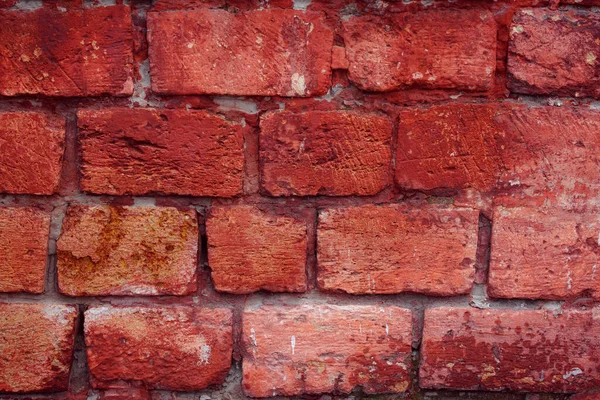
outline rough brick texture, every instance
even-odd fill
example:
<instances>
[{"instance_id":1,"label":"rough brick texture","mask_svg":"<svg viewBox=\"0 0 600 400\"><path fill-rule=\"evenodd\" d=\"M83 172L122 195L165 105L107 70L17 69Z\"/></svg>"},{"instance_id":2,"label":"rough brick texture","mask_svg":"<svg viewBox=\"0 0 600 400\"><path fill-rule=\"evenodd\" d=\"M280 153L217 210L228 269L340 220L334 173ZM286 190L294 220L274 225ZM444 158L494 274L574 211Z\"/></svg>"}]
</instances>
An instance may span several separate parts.
<instances>
[{"instance_id":1,"label":"rough brick texture","mask_svg":"<svg viewBox=\"0 0 600 400\"><path fill-rule=\"evenodd\" d=\"M63 225L63 231L58 242L58 286L61 293L72 296L93 295L152 295L167 294L182 295L195 291L197 287L196 278L198 243L198 229L195 211L180 211L173 208L82 206L70 206Z\"/></svg>"},{"instance_id":2,"label":"rough brick texture","mask_svg":"<svg viewBox=\"0 0 600 400\"><path fill-rule=\"evenodd\" d=\"M559 211L555 209L545 210L528 207L517 207L513 208L497 207L494 211L494 220L492 236L492 248L489 277L489 292L494 297L545 299L557 299L585 295L600 298L600 273L596 273L597 266L600 262L599 249L600 222L594 213L578 213Z\"/></svg>"},{"instance_id":3,"label":"rough brick texture","mask_svg":"<svg viewBox=\"0 0 600 400\"><path fill-rule=\"evenodd\" d=\"M153 76L152 87L156 92L172 94L213 94L279 96L312 96L326 94L330 83L331 48L333 41L333 32L324 25L324 18L318 13L274 9L245 12L238 14L222 10L174 11L148 14L151 71Z\"/></svg>"},{"instance_id":4,"label":"rough brick texture","mask_svg":"<svg viewBox=\"0 0 600 400\"><path fill-rule=\"evenodd\" d=\"M54 391L66 390L71 366L75 326L75 321L77 317L77 309L73 306L0 303L0 371L0 393L5 392L17 393L21 392Z\"/></svg>"},{"instance_id":5,"label":"rough brick texture","mask_svg":"<svg viewBox=\"0 0 600 400\"><path fill-rule=\"evenodd\" d=\"M56 9L42 8L34 11L8 10L0 10L0 26L4 27L0 33L0 95L11 96L26 94L40 94L48 96L95 96L103 94L119 95L129 95L133 92L132 53L133 42L130 10L128 6L114 6L62 11Z\"/></svg>"},{"instance_id":6,"label":"rough brick texture","mask_svg":"<svg viewBox=\"0 0 600 400\"><path fill-rule=\"evenodd\" d=\"M260 147L261 181L262 186L270 195L277 196L298 195L302 196L317 195L342 196L347 195L371 195L380 191L390 183L390 168L392 123L390 119L382 116L349 112L309 112L301 113L277 112L266 115L261 121Z\"/></svg>"},{"instance_id":7,"label":"rough brick texture","mask_svg":"<svg viewBox=\"0 0 600 400\"><path fill-rule=\"evenodd\" d=\"M546 9L523 9L516 13L510 28L510 33L508 67L510 80L510 87L514 92L533 94L556 94L580 97L600 97L600 77L598 73L600 60L600 18L596 13L579 10L561 11L550 11Z\"/></svg>"},{"instance_id":8,"label":"rough brick texture","mask_svg":"<svg viewBox=\"0 0 600 400\"><path fill-rule=\"evenodd\" d=\"M49 195L55 192L58 187L64 148L65 132L65 120L59 116L32 112L0 112L0 193Z\"/></svg>"},{"instance_id":9,"label":"rough brick texture","mask_svg":"<svg viewBox=\"0 0 600 400\"><path fill-rule=\"evenodd\" d=\"M386 91L413 86L433 88L472 90L483 90L490 89L493 83L496 60L496 24L491 14L480 10L436 10L413 14L398 14L383 20L377 16L353 17L344 23L343 33L349 65L349 79L361 89L371 91Z\"/></svg>"},{"instance_id":10,"label":"rough brick texture","mask_svg":"<svg viewBox=\"0 0 600 400\"><path fill-rule=\"evenodd\" d=\"M454 104L402 111L400 115L398 146L396 157L396 181L400 187L425 190L444 188L458 189L468 187L486 191L493 189L521 189L528 198L565 207L575 207L599 196L600 160L594 150L599 140L597 132L600 127L600 116L596 111L571 107L533 107L512 103L498 104Z\"/></svg>"},{"instance_id":11,"label":"rough brick texture","mask_svg":"<svg viewBox=\"0 0 600 400\"><path fill-rule=\"evenodd\" d=\"M434 207L419 209L411 209L400 205L370 206L328 209L320 211L318 227L318 283L320 288L331 291L338 290L354 294L416 292L438 295L454 295L469 292L473 284L475 255L477 243L478 210Z\"/></svg>"},{"instance_id":12,"label":"rough brick texture","mask_svg":"<svg viewBox=\"0 0 600 400\"><path fill-rule=\"evenodd\" d=\"M40 293L44 291L50 222L50 215L46 212L31 208L11 208L1 207L0 212L0 292L19 292Z\"/></svg>"},{"instance_id":13,"label":"rough brick texture","mask_svg":"<svg viewBox=\"0 0 600 400\"><path fill-rule=\"evenodd\" d=\"M213 208L206 224L208 240L208 253L211 276L217 290L241 294L257 291L262 289L277 292L303 292L306 288L306 266L307 242L306 223L295 218L275 215L263 212L255 207L240 206Z\"/></svg>"},{"instance_id":14,"label":"rough brick texture","mask_svg":"<svg viewBox=\"0 0 600 400\"><path fill-rule=\"evenodd\" d=\"M412 316L410 310L394 307L356 306L333 306L314 305L290 307L268 307L245 311L243 317L243 343L245 356L243 366L243 388L248 395L258 397L285 396L336 391L348 393L359 385L367 393L395 393L404 392L410 383L412 326Z\"/></svg>"},{"instance_id":15,"label":"rough brick texture","mask_svg":"<svg viewBox=\"0 0 600 400\"><path fill-rule=\"evenodd\" d=\"M220 116L201 111L114 108L110 109L80 111L78 115L82 157L82 189L92 193L121 195L126 194L138 195L158 192L181 195L230 197L241 193L242 187L244 163L243 147L244 129L240 123L230 122Z\"/></svg>"},{"instance_id":16,"label":"rough brick texture","mask_svg":"<svg viewBox=\"0 0 600 400\"><path fill-rule=\"evenodd\" d=\"M561 314L540 310L482 310L444 307L426 310L421 363L419 378L421 386L429 388L479 389L548 392L571 392L596 387L600 384L597 369L600 334L597 311L568 311Z\"/></svg>"},{"instance_id":17,"label":"rough brick texture","mask_svg":"<svg viewBox=\"0 0 600 400\"><path fill-rule=\"evenodd\" d=\"M156 388L186 391L201 389L209 385L222 383L227 375L230 367L232 350L232 315L230 310L187 307L92 307L85 312L85 338L92 385L97 388L120 387L119 380L136 381L151 389Z\"/></svg>"}]
</instances>

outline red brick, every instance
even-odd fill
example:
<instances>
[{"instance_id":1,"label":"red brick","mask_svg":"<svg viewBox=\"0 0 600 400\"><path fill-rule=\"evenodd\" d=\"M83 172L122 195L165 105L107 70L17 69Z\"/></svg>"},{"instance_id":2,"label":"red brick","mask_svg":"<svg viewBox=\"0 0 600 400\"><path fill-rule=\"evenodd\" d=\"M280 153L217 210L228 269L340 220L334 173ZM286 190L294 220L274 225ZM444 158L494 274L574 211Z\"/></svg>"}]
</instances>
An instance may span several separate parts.
<instances>
[{"instance_id":1,"label":"red brick","mask_svg":"<svg viewBox=\"0 0 600 400\"><path fill-rule=\"evenodd\" d=\"M546 392L568 392L579 391L598 386L600 381L597 371L599 354L600 328L597 311L566 311L560 315L544 310L482 310L471 308L436 308L425 311L425 317L419 379L421 387L438 389L445 388L473 390L477 389Z\"/></svg>"},{"instance_id":2,"label":"red brick","mask_svg":"<svg viewBox=\"0 0 600 400\"><path fill-rule=\"evenodd\" d=\"M317 243L318 247L318 283L320 288L330 291L342 291L354 294L416 292L437 295L456 295L470 292L473 282L477 241L478 211L464 208L446 208L434 206L420 208L397 205L379 206L364 206L322 210L319 215Z\"/></svg>"},{"instance_id":3,"label":"red brick","mask_svg":"<svg viewBox=\"0 0 600 400\"><path fill-rule=\"evenodd\" d=\"M494 140L502 132L495 118L500 109L494 105L464 104L451 104L421 109L406 109L400 112L396 158L396 181L399 186L406 189L429 190L443 188L459 189L469 187L487 191L496 184L500 161Z\"/></svg>"},{"instance_id":4,"label":"red brick","mask_svg":"<svg viewBox=\"0 0 600 400\"><path fill-rule=\"evenodd\" d=\"M44 286L48 247L50 223L50 214L40 210L29 208L0 208L0 267L0 292L19 292L40 293L44 292Z\"/></svg>"},{"instance_id":5,"label":"red brick","mask_svg":"<svg viewBox=\"0 0 600 400\"><path fill-rule=\"evenodd\" d=\"M232 352L232 314L230 310L187 307L152 308L148 307L92 307L85 312L85 339L92 386L96 388L120 387L119 380L139 382L149 389L167 389L187 391L198 390L213 384L219 384L223 382L230 368Z\"/></svg>"},{"instance_id":6,"label":"red brick","mask_svg":"<svg viewBox=\"0 0 600 400\"><path fill-rule=\"evenodd\" d=\"M492 87L496 62L496 25L491 12L480 10L433 10L416 13L402 13L387 17L375 16L353 17L343 23L343 33L349 64L349 79L361 89L381 92L413 86L426 88L472 90L486 90Z\"/></svg>"},{"instance_id":7,"label":"red brick","mask_svg":"<svg viewBox=\"0 0 600 400\"><path fill-rule=\"evenodd\" d=\"M14 304L0 303L0 351L2 355L0 359L0 392L62 391L67 389L71 365L77 309L73 306L58 305Z\"/></svg>"},{"instance_id":8,"label":"red brick","mask_svg":"<svg viewBox=\"0 0 600 400\"><path fill-rule=\"evenodd\" d=\"M323 16L318 13L276 9L257 10L235 14L224 10L211 10L203 9L191 11L152 12L148 14L148 26L149 50L153 90L160 93L177 94L212 94L278 96L312 96L326 94L331 81L331 50L333 43L333 32L325 25Z\"/></svg>"},{"instance_id":9,"label":"red brick","mask_svg":"<svg viewBox=\"0 0 600 400\"><path fill-rule=\"evenodd\" d=\"M64 150L65 130L65 122L62 117L31 112L0 112L0 193L28 194L47 195L52 194L57 190L61 168L61 162Z\"/></svg>"},{"instance_id":10,"label":"red brick","mask_svg":"<svg viewBox=\"0 0 600 400\"><path fill-rule=\"evenodd\" d=\"M132 35L130 9L125 6L111 6L76 10L72 9L64 12L50 8L43 8L33 11L0 11L0 25L4 27L0 34L0 94L6 96L37 94L49 96L95 96L104 94L117 95L130 95L133 90L132 67Z\"/></svg>"},{"instance_id":11,"label":"red brick","mask_svg":"<svg viewBox=\"0 0 600 400\"><path fill-rule=\"evenodd\" d=\"M110 109L80 111L78 115L82 156L82 188L86 192L119 195L136 195L158 193L198 196L211 196L230 197L241 193L243 180L244 160L243 150L245 129L242 124L230 122L220 116L201 111L145 109L110 108Z\"/></svg>"},{"instance_id":12,"label":"red brick","mask_svg":"<svg viewBox=\"0 0 600 400\"><path fill-rule=\"evenodd\" d=\"M61 293L72 296L97 295L184 295L196 290L198 238L198 226L195 211L182 211L172 208L88 206L74 205L69 208L57 246L58 287Z\"/></svg>"},{"instance_id":13,"label":"red brick","mask_svg":"<svg viewBox=\"0 0 600 400\"><path fill-rule=\"evenodd\" d=\"M243 315L243 388L247 395L254 397L289 396L333 391L347 393L360 386L365 393L398 393L406 390L410 382L412 326L412 316L410 310L395 307L307 305L292 307L264 307L257 310L246 310Z\"/></svg>"},{"instance_id":14,"label":"red brick","mask_svg":"<svg viewBox=\"0 0 600 400\"><path fill-rule=\"evenodd\" d=\"M556 299L581 296L600 298L600 271L596 274L597 265L600 264L600 245L599 240L600 224L596 213L577 213L562 211L554 208L546 210L528 207L505 208L500 206L494 209L491 257L489 275L489 294L495 297L543 299Z\"/></svg>"},{"instance_id":15,"label":"red brick","mask_svg":"<svg viewBox=\"0 0 600 400\"><path fill-rule=\"evenodd\" d=\"M392 122L386 117L370 114L363 114L352 112L309 111L304 113L278 112L268 114L261 119L260 148L261 182L263 189L273 196L285 196L298 195L303 196L324 195L335 196L376 194L391 183L390 171Z\"/></svg>"},{"instance_id":16,"label":"red brick","mask_svg":"<svg viewBox=\"0 0 600 400\"><path fill-rule=\"evenodd\" d=\"M213 208L206 223L208 242L208 256L212 279L217 290L241 294L254 292L262 289L277 292L303 292L306 288L307 223L294 218L270 214L251 206L236 206Z\"/></svg>"},{"instance_id":17,"label":"red brick","mask_svg":"<svg viewBox=\"0 0 600 400\"><path fill-rule=\"evenodd\" d=\"M396 158L396 181L402 188L417 189L454 188L472 187L482 190L499 189L520 190L524 197L567 207L579 207L600 195L600 160L594 149L600 145L600 137L596 134L600 128L600 115L594 110L581 107L530 107L520 104L506 103L501 105L454 104L404 111L400 116L398 147Z\"/></svg>"},{"instance_id":18,"label":"red brick","mask_svg":"<svg viewBox=\"0 0 600 400\"><path fill-rule=\"evenodd\" d=\"M514 92L532 94L546 94L600 97L600 78L598 74L600 59L600 19L594 12L576 11L554 11L535 8L531 9L522 9L515 14L510 30L508 67L509 75L509 88Z\"/></svg>"}]
</instances>

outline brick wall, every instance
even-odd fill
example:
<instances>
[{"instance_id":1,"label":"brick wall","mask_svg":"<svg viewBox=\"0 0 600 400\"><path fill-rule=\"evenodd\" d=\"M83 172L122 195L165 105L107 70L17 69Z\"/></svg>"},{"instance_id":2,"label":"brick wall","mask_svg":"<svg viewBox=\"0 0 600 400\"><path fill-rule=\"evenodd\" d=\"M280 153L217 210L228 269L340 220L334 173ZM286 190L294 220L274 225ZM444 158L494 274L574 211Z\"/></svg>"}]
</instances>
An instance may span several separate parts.
<instances>
[{"instance_id":1,"label":"brick wall","mask_svg":"<svg viewBox=\"0 0 600 400\"><path fill-rule=\"evenodd\" d=\"M109 400L198 400L270 397L305 399L385 399L592 400L600 396L600 253L600 59L600 0L397 0L147 0L0 0L0 399Z\"/></svg>"}]
</instances>

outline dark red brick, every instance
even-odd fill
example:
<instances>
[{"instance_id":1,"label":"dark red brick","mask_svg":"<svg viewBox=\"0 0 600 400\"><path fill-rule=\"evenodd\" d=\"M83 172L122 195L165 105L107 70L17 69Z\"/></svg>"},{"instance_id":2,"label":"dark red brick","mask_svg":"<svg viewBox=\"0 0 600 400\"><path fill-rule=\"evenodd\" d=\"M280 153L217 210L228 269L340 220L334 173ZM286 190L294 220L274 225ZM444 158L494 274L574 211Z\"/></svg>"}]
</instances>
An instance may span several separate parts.
<instances>
[{"instance_id":1,"label":"dark red brick","mask_svg":"<svg viewBox=\"0 0 600 400\"><path fill-rule=\"evenodd\" d=\"M255 310L246 310L243 315L243 344L245 356L243 362L243 387L246 394L253 397L290 396L306 394L333 392L347 393L358 387L367 393L402 393L410 385L412 325L411 310L396 307L305 305L293 307L265 307Z\"/></svg>"},{"instance_id":2,"label":"dark red brick","mask_svg":"<svg viewBox=\"0 0 600 400\"><path fill-rule=\"evenodd\" d=\"M211 269L211 276L217 290L241 294L257 291L262 289L277 292L303 292L306 288L307 227L305 222L289 217L271 215L251 206L213 208L206 223L209 265Z\"/></svg>"},{"instance_id":3,"label":"dark red brick","mask_svg":"<svg viewBox=\"0 0 600 400\"><path fill-rule=\"evenodd\" d=\"M48 244L50 224L50 214L40 210L29 208L8 208L2 207L0 213L0 292L19 292L40 293L44 292L44 285L48 252Z\"/></svg>"},{"instance_id":4,"label":"dark red brick","mask_svg":"<svg viewBox=\"0 0 600 400\"><path fill-rule=\"evenodd\" d=\"M28 392L49 391L54 392L67 390L71 365L74 339L75 323L78 313L76 307L63 305L0 303L0 392Z\"/></svg>"},{"instance_id":5,"label":"dark red brick","mask_svg":"<svg viewBox=\"0 0 600 400\"><path fill-rule=\"evenodd\" d=\"M544 310L526 310L458 308L443 307L426 310L424 326L419 378L421 387L439 389L445 388L473 390L506 390L524 392L567 392L580 391L600 385L597 369L599 354L600 327L596 311L566 311L560 314Z\"/></svg>"},{"instance_id":6,"label":"dark red brick","mask_svg":"<svg viewBox=\"0 0 600 400\"><path fill-rule=\"evenodd\" d=\"M232 314L230 310L186 307L112 307L96 306L85 311L85 339L92 386L96 388L119 388L122 380L141 383L148 389L167 389L183 391L199 390L213 384L219 384L223 382L230 368L232 352Z\"/></svg>"},{"instance_id":7,"label":"dark red brick","mask_svg":"<svg viewBox=\"0 0 600 400\"><path fill-rule=\"evenodd\" d=\"M62 159L64 150L65 130L65 120L58 116L32 112L0 112L0 193L48 195L53 194L58 188Z\"/></svg>"},{"instance_id":8,"label":"dark red brick","mask_svg":"<svg viewBox=\"0 0 600 400\"><path fill-rule=\"evenodd\" d=\"M514 92L532 94L550 94L583 97L589 96L600 97L600 76L598 72L600 63L600 18L595 13L581 10L555 11L533 8L519 10L515 15L510 28L508 67L509 77L509 88Z\"/></svg>"},{"instance_id":9,"label":"dark red brick","mask_svg":"<svg viewBox=\"0 0 600 400\"><path fill-rule=\"evenodd\" d=\"M478 211L471 209L445 208L434 206L423 208L406 207L398 205L368 206L323 209L319 215L317 243L318 271L319 288L330 291L342 291L354 294L416 292L438 295L455 295L469 292L473 284L475 259L477 243Z\"/></svg>"},{"instance_id":10,"label":"dark red brick","mask_svg":"<svg viewBox=\"0 0 600 400\"><path fill-rule=\"evenodd\" d=\"M73 9L62 12L55 8L42 8L32 11L10 10L0 10L0 24L3 28L0 32L0 95L9 96L32 94L39 94L49 96L95 96L105 94L120 96L132 94L133 88L132 63L133 63L132 50L133 44L130 11L129 7L118 5L77 10Z\"/></svg>"},{"instance_id":11,"label":"dark red brick","mask_svg":"<svg viewBox=\"0 0 600 400\"><path fill-rule=\"evenodd\" d=\"M377 115L342 111L308 111L303 113L277 112L268 114L261 119L260 148L261 182L263 189L273 196L288 196L295 195L304 196L325 195L334 196L357 195L373 195L384 189L391 182L390 170L392 123L389 118Z\"/></svg>"},{"instance_id":12,"label":"dark red brick","mask_svg":"<svg viewBox=\"0 0 600 400\"><path fill-rule=\"evenodd\" d=\"M486 90L492 87L496 62L496 24L491 12L482 10L464 10L434 10L415 13L401 13L390 16L368 16L352 17L343 24L343 33L349 65L349 79L361 89L381 92L413 86L418 87L442 89L477 90Z\"/></svg>"},{"instance_id":13,"label":"dark red brick","mask_svg":"<svg viewBox=\"0 0 600 400\"><path fill-rule=\"evenodd\" d=\"M244 165L244 128L241 123L230 122L220 116L203 111L113 108L97 110L86 110L78 112L82 160L82 173L81 186L85 192L119 195L137 195L159 193L183 195L231 197L240 194L242 190Z\"/></svg>"},{"instance_id":14,"label":"dark red brick","mask_svg":"<svg viewBox=\"0 0 600 400\"><path fill-rule=\"evenodd\" d=\"M333 43L333 32L325 25L323 16L318 13L278 9L268 9L245 12L236 14L225 10L202 9L188 11L152 12L148 14L148 31L150 60L153 90L160 93L175 94L217 94L303 97L321 95L327 93L331 80L331 50Z\"/></svg>"}]
</instances>

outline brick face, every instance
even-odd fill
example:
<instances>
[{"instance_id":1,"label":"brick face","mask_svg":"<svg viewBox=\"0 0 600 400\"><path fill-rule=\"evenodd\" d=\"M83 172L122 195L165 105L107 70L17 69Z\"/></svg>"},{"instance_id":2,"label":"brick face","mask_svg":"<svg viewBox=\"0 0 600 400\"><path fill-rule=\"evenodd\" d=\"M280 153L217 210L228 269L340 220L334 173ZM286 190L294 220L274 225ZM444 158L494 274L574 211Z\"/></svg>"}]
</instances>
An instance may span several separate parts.
<instances>
[{"instance_id":1,"label":"brick face","mask_svg":"<svg viewBox=\"0 0 600 400\"><path fill-rule=\"evenodd\" d=\"M75 326L77 315L77 309L73 306L0 303L0 348L2 352L0 359L0 392L18 393L23 392L56 391L66 390L71 366Z\"/></svg>"},{"instance_id":2,"label":"brick face","mask_svg":"<svg viewBox=\"0 0 600 400\"><path fill-rule=\"evenodd\" d=\"M273 196L287 196L294 195L305 196L324 195L335 196L358 195L372 195L384 189L390 182L390 168L392 123L390 119L382 116L349 112L309 112L302 113L277 112L266 115L261 119L260 148L261 182L263 189Z\"/></svg>"},{"instance_id":3,"label":"brick face","mask_svg":"<svg viewBox=\"0 0 600 400\"><path fill-rule=\"evenodd\" d=\"M232 318L231 311L224 309L207 309L187 307L93 307L85 311L85 338L92 386L96 388L120 387L119 380L136 381L151 389L170 389L182 391L198 390L212 384L219 384L223 382L230 367L232 350Z\"/></svg>"},{"instance_id":4,"label":"brick face","mask_svg":"<svg viewBox=\"0 0 600 400\"><path fill-rule=\"evenodd\" d=\"M410 383L412 326L412 316L409 310L396 307L352 306L314 306L268 307L245 311L243 317L243 343L245 356L243 366L243 386L246 394L253 397L288 396L336 391L347 393L359 385L367 393L403 393Z\"/></svg>"},{"instance_id":5,"label":"brick face","mask_svg":"<svg viewBox=\"0 0 600 400\"><path fill-rule=\"evenodd\" d=\"M529 207L517 207L513 208L497 207L494 211L494 220L492 236L492 247L489 277L489 293L495 297L544 299L559 299L584 295L600 298L600 279L595 272L600 261L598 250L598 233L600 229L599 222L593 213L577 213L561 211L555 209L545 210Z\"/></svg>"},{"instance_id":6,"label":"brick face","mask_svg":"<svg viewBox=\"0 0 600 400\"><path fill-rule=\"evenodd\" d=\"M58 283L60 293L72 296L95 295L158 295L162 294L183 295L197 290L196 278L198 243L198 229L195 211L180 211L173 208L80 206L70 206L63 225L63 231L58 241Z\"/></svg>"},{"instance_id":7,"label":"brick face","mask_svg":"<svg viewBox=\"0 0 600 400\"><path fill-rule=\"evenodd\" d=\"M354 294L416 292L437 295L455 295L469 292L473 284L475 255L477 243L478 211L470 209L448 209L433 207L426 209L412 209L397 205L382 206L365 206L322 210L319 215L317 243L318 271L318 283L320 288L330 291L342 291Z\"/></svg>"},{"instance_id":8,"label":"brick face","mask_svg":"<svg viewBox=\"0 0 600 400\"><path fill-rule=\"evenodd\" d=\"M120 195L138 195L156 193L184 195L230 197L240 194L242 190L244 163L244 127L240 124L227 121L223 117L202 111L112 108L99 110L85 110L78 112L82 160L82 189L92 193Z\"/></svg>"},{"instance_id":9,"label":"brick face","mask_svg":"<svg viewBox=\"0 0 600 400\"><path fill-rule=\"evenodd\" d=\"M600 97L600 79L598 75L598 67L600 52L598 45L600 38L600 18L594 13L580 10L560 11L552 11L545 9L523 9L516 13L510 28L508 68L510 80L509 87L515 92L531 94L555 94L580 97Z\"/></svg>"},{"instance_id":10,"label":"brick face","mask_svg":"<svg viewBox=\"0 0 600 400\"><path fill-rule=\"evenodd\" d=\"M48 252L48 241L50 225L50 217L49 213L35 209L25 208L13 208L1 207L0 212L0 255L0 292L19 292L40 293L44 292L44 285Z\"/></svg>"},{"instance_id":11,"label":"brick face","mask_svg":"<svg viewBox=\"0 0 600 400\"><path fill-rule=\"evenodd\" d=\"M239 206L237 207L221 207L213 209L207 221L208 253L211 276L217 290L235 293L249 293L263 289L276 292L303 292L306 288L306 268L307 240L306 223L294 218L269 214L254 207Z\"/></svg>"},{"instance_id":12,"label":"brick face","mask_svg":"<svg viewBox=\"0 0 600 400\"><path fill-rule=\"evenodd\" d=\"M65 140L65 120L58 116L32 112L0 112L0 193L49 195L54 193L58 187Z\"/></svg>"},{"instance_id":13,"label":"brick face","mask_svg":"<svg viewBox=\"0 0 600 400\"><path fill-rule=\"evenodd\" d=\"M343 35L346 46L346 52L349 62L349 79L361 89L371 91L386 91L414 86L432 88L470 90L483 90L490 89L493 83L496 60L496 25L492 15L488 12L476 10L434 10L412 14L397 14L385 19L373 16L353 17L344 23Z\"/></svg>"},{"instance_id":14,"label":"brick face","mask_svg":"<svg viewBox=\"0 0 600 400\"><path fill-rule=\"evenodd\" d=\"M550 311L534 310L482 310L444 307L426 310L419 378L422 387L439 389L443 388L551 392L572 392L599 386L597 370L599 332L597 312L588 311L567 311L557 316Z\"/></svg>"},{"instance_id":15,"label":"brick face","mask_svg":"<svg viewBox=\"0 0 600 400\"><path fill-rule=\"evenodd\" d=\"M173 94L215 94L301 97L322 95L327 92L330 81L331 48L333 41L333 32L325 26L323 17L317 13L275 9L244 12L237 14L222 10L174 11L148 14L151 71L153 78L152 87L155 92Z\"/></svg>"},{"instance_id":16,"label":"brick face","mask_svg":"<svg viewBox=\"0 0 600 400\"><path fill-rule=\"evenodd\" d=\"M119 96L131 94L133 90L132 55L133 42L130 11L129 7L119 5L78 10L69 10L65 12L43 8L30 12L19 11L0 10L0 25L5 28L0 33L0 55L0 94L6 96L30 94L39 94L47 96L95 96L106 94Z\"/></svg>"}]
</instances>

